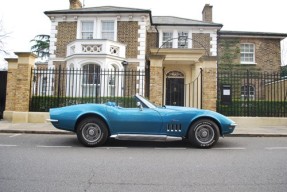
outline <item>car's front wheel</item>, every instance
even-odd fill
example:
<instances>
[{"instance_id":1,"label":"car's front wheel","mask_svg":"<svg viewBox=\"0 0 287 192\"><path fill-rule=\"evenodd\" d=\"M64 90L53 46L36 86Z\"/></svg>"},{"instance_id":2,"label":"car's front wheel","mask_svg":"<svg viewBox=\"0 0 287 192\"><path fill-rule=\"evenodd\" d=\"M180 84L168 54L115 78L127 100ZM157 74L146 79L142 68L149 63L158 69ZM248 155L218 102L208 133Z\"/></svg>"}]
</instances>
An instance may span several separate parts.
<instances>
[{"instance_id":1,"label":"car's front wheel","mask_svg":"<svg viewBox=\"0 0 287 192\"><path fill-rule=\"evenodd\" d=\"M216 123L211 120L207 119L201 119L192 124L189 131L188 136L188 138L192 145L196 146L194 147L205 148L209 148L216 144L219 138L219 129Z\"/></svg>"},{"instance_id":2,"label":"car's front wheel","mask_svg":"<svg viewBox=\"0 0 287 192\"><path fill-rule=\"evenodd\" d=\"M89 117L84 119L78 124L77 129L77 137L78 139L83 145L91 147L94 147L102 145L106 142L108 135L108 130L106 125L101 119L94 117Z\"/></svg>"}]
</instances>

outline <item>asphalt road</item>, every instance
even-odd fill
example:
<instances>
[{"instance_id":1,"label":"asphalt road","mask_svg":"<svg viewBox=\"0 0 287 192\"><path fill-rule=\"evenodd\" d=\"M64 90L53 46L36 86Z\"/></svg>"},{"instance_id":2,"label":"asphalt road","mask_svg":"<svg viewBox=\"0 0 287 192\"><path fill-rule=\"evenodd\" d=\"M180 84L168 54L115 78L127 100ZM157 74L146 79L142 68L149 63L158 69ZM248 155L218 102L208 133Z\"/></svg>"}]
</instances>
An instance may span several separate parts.
<instances>
[{"instance_id":1,"label":"asphalt road","mask_svg":"<svg viewBox=\"0 0 287 192\"><path fill-rule=\"evenodd\" d=\"M254 192L287 191L287 139L283 137L228 137L220 140L214 148L205 150L193 148L184 142L161 143L151 142L135 142L109 141L105 146L97 148L87 148L80 145L74 135L0 134L0 192L21 191L29 192L38 191L115 191L124 191L143 192L152 191L160 192L177 191L250 191Z\"/></svg>"}]
</instances>

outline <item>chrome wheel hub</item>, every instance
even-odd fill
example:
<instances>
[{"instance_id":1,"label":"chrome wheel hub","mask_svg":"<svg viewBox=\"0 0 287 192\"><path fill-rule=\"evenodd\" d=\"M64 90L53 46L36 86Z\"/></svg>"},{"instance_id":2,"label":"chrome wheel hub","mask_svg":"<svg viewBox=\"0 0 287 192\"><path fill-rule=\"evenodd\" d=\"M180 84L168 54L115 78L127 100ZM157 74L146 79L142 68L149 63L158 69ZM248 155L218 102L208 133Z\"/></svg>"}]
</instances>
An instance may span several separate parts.
<instances>
[{"instance_id":1,"label":"chrome wheel hub","mask_svg":"<svg viewBox=\"0 0 287 192\"><path fill-rule=\"evenodd\" d=\"M215 135L214 129L213 129L211 125L201 125L199 126L198 126L195 132L195 136L198 141L203 144L207 144L211 142L214 139Z\"/></svg>"},{"instance_id":2,"label":"chrome wheel hub","mask_svg":"<svg viewBox=\"0 0 287 192\"><path fill-rule=\"evenodd\" d=\"M82 135L85 140L89 142L96 142L101 138L102 132L100 128L97 124L93 123L89 123L85 125L82 130Z\"/></svg>"},{"instance_id":3,"label":"chrome wheel hub","mask_svg":"<svg viewBox=\"0 0 287 192\"><path fill-rule=\"evenodd\" d=\"M92 136L95 134L95 130L94 129L90 129L88 132L89 135Z\"/></svg>"},{"instance_id":4,"label":"chrome wheel hub","mask_svg":"<svg viewBox=\"0 0 287 192\"><path fill-rule=\"evenodd\" d=\"M201 132L201 136L203 137L207 137L208 135L208 131L205 130Z\"/></svg>"}]
</instances>

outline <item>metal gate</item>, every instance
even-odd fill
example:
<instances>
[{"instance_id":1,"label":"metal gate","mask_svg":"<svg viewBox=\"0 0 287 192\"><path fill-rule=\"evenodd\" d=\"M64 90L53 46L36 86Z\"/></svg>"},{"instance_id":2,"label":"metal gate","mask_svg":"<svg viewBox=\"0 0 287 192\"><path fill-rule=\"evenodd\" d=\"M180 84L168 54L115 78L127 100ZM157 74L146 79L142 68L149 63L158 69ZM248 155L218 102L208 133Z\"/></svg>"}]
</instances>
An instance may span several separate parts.
<instances>
[{"instance_id":1,"label":"metal gate","mask_svg":"<svg viewBox=\"0 0 287 192\"><path fill-rule=\"evenodd\" d=\"M0 119L3 119L3 113L5 109L6 95L7 79L7 71L0 71Z\"/></svg>"}]
</instances>

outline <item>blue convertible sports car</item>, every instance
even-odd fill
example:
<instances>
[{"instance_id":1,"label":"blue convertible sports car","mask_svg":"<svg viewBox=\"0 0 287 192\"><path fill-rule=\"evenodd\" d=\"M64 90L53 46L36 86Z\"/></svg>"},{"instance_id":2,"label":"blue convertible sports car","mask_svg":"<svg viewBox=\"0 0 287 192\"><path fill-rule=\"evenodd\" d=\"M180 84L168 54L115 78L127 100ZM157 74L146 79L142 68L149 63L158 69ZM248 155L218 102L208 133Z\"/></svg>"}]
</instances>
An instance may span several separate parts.
<instances>
[{"instance_id":1,"label":"blue convertible sports car","mask_svg":"<svg viewBox=\"0 0 287 192\"><path fill-rule=\"evenodd\" d=\"M56 128L64 130L71 131L76 133L79 141L86 146L99 146L104 144L109 137L121 140L133 140L156 141L170 141L188 139L193 146L201 148L210 148L218 141L219 137L232 133L236 125L233 121L222 115L212 111L185 107L171 106L166 106L160 107L156 106L146 99L139 95L135 95L136 108L123 108L117 105L113 102L108 102L104 104L82 104L50 109L50 121Z\"/></svg>"}]
</instances>

